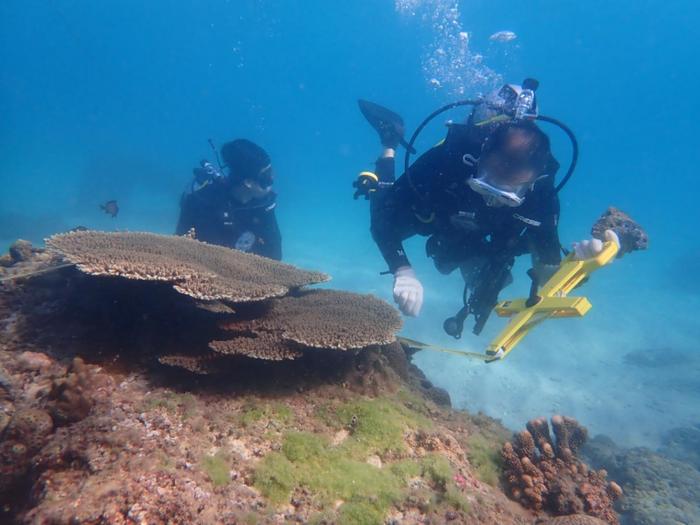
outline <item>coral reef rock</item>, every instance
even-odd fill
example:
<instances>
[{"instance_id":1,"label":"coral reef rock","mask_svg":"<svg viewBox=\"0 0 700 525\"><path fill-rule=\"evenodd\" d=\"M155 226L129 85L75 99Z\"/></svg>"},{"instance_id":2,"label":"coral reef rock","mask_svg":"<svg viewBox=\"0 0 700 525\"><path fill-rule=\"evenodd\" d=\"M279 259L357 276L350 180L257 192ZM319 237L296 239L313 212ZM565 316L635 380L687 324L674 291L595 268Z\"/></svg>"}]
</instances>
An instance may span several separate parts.
<instances>
[{"instance_id":1,"label":"coral reef rock","mask_svg":"<svg viewBox=\"0 0 700 525\"><path fill-rule=\"evenodd\" d=\"M552 518L540 519L536 521L536 525L606 525L606 522L597 518L583 514L577 514L573 515L563 516Z\"/></svg>"},{"instance_id":2,"label":"coral reef rock","mask_svg":"<svg viewBox=\"0 0 700 525\"><path fill-rule=\"evenodd\" d=\"M591 232L594 238L604 240L604 234L606 230L611 229L617 234L620 242L620 250L617 257L622 257L622 256L633 251L644 250L648 248L648 236L641 226L632 219L629 215L614 207L609 207L593 226Z\"/></svg>"},{"instance_id":3,"label":"coral reef rock","mask_svg":"<svg viewBox=\"0 0 700 525\"><path fill-rule=\"evenodd\" d=\"M305 271L280 262L235 250L208 244L187 237L158 235L149 233L78 231L51 236L47 241L47 245L87 274L99 276L117 276L139 280L168 282L179 292L197 299L209 301L224 300L233 302L261 300L285 295L292 289L311 284L327 281L329 277L323 273Z\"/></svg>"},{"instance_id":4,"label":"coral reef rock","mask_svg":"<svg viewBox=\"0 0 700 525\"><path fill-rule=\"evenodd\" d=\"M6 402L2 405L4 429L0 430L0 504L11 505L13 491L21 490L32 478L31 474L37 455L53 437L58 425L86 418L93 403L91 397L100 386L94 367L85 364L77 357L69 369L61 366L45 354L34 352L22 352L12 356L2 351L3 362L9 365L7 375L12 377L13 398L10 405L6 396L0 396ZM0 512L0 521L4 518Z\"/></svg>"},{"instance_id":5,"label":"coral reef rock","mask_svg":"<svg viewBox=\"0 0 700 525\"><path fill-rule=\"evenodd\" d=\"M670 430L664 437L659 453L667 457L682 461L693 466L696 470L700 471L700 424L696 424L690 427L681 427Z\"/></svg>"},{"instance_id":6,"label":"coral reef rock","mask_svg":"<svg viewBox=\"0 0 700 525\"><path fill-rule=\"evenodd\" d=\"M12 244L9 249L9 255L13 263L24 262L30 260L33 254L33 247L31 242L25 240L19 239Z\"/></svg>"},{"instance_id":7,"label":"coral reef rock","mask_svg":"<svg viewBox=\"0 0 700 525\"><path fill-rule=\"evenodd\" d=\"M607 436L596 436L585 445L584 453L593 466L604 465L607 470L624 487L625 495L621 502L621 510L624 523L639 525L671 525L700 523L700 472L683 458L675 459L642 447L628 449L619 447Z\"/></svg>"},{"instance_id":8,"label":"coral reef rock","mask_svg":"<svg viewBox=\"0 0 700 525\"><path fill-rule=\"evenodd\" d=\"M587 432L575 419L563 416L553 416L552 423L555 440L551 435L546 418L538 418L528 422L527 429L515 434L513 441L503 444L502 455L505 467L505 480L511 496L528 508L557 516L584 514L603 520L609 524L615 525L619 523L617 514L613 508L613 502L623 494L619 485L606 479L607 473L603 470L595 471L579 460L576 455L586 440Z\"/></svg>"},{"instance_id":9,"label":"coral reef rock","mask_svg":"<svg viewBox=\"0 0 700 525\"><path fill-rule=\"evenodd\" d=\"M96 276L71 267L25 279L11 279L0 285L0 518L0 522L21 525L58 523L207 525L304 523L373 524L479 523L489 525L531 525L534 513L508 498L499 487L500 451L509 432L493 419L453 410L445 393L430 383L410 361L411 354L394 336L401 322L391 306L372 297L342 292L297 290L309 274L224 250L220 252L196 241L138 234L110 235L79 232L53 238L77 264L95 266ZM276 269L271 281L283 298L239 300L229 308L201 308L200 300L173 288L216 284L229 301L239 281L253 281ZM210 350L209 343L221 340L232 344L234 356ZM298 352L296 359L271 360L271 352ZM34 252L31 260L11 266L31 265L46 254ZM152 273L140 278L145 260L152 262ZM576 448L577 433L569 432L570 447ZM226 277L239 262L241 275ZM236 325L238 331L222 330L221 323ZM145 255L122 253L137 250L141 242ZM245 343L248 356L236 351ZM267 359L249 359L255 353Z\"/></svg>"},{"instance_id":10,"label":"coral reef rock","mask_svg":"<svg viewBox=\"0 0 700 525\"><path fill-rule=\"evenodd\" d=\"M8 252L0 257L0 283L49 271L61 266L61 261L60 257L41 248L35 247L28 241L20 239L11 245Z\"/></svg>"},{"instance_id":11,"label":"coral reef rock","mask_svg":"<svg viewBox=\"0 0 700 525\"><path fill-rule=\"evenodd\" d=\"M84 362L81 358L75 357L73 361L67 375L63 377L55 378L52 382L51 388L49 392L47 405L53 417L57 424L64 424L79 421L87 416L92 406L92 401L89 390L95 386L90 368Z\"/></svg>"}]
</instances>

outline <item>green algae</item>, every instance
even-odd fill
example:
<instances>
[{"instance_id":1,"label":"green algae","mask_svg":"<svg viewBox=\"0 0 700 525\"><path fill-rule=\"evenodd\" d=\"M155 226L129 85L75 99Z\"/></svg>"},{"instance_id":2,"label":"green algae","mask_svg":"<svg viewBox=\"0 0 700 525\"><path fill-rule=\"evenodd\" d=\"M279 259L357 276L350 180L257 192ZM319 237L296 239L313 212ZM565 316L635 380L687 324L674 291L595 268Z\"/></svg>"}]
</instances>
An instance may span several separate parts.
<instances>
[{"instance_id":1,"label":"green algae","mask_svg":"<svg viewBox=\"0 0 700 525\"><path fill-rule=\"evenodd\" d=\"M265 403L258 404L251 401L244 407L242 412L237 421L240 426L247 428L256 423L262 420L267 420L281 426L286 426L293 422L294 418L294 413L290 408L281 402Z\"/></svg>"},{"instance_id":2,"label":"green algae","mask_svg":"<svg viewBox=\"0 0 700 525\"><path fill-rule=\"evenodd\" d=\"M403 460L390 465L391 472L400 479L406 482L413 478L420 477L422 474L422 470L421 466L417 461L411 460Z\"/></svg>"},{"instance_id":3,"label":"green algae","mask_svg":"<svg viewBox=\"0 0 700 525\"><path fill-rule=\"evenodd\" d=\"M301 482L301 477L297 471L294 464L287 459L284 455L278 452L272 452L266 456L256 470L254 477L255 486L260 490L262 494L274 504L280 504L288 499L292 491Z\"/></svg>"},{"instance_id":4,"label":"green algae","mask_svg":"<svg viewBox=\"0 0 700 525\"><path fill-rule=\"evenodd\" d=\"M362 461L347 457L345 449L333 447L325 437L305 432L290 432L285 436L280 452L269 453L262 461L255 474L255 483L259 490L274 503L278 504L286 500L294 488L304 486L317 495L322 504L329 504L336 500L368 502L378 508L385 508L401 494L403 480L387 469L381 469Z\"/></svg>"},{"instance_id":5,"label":"green algae","mask_svg":"<svg viewBox=\"0 0 700 525\"><path fill-rule=\"evenodd\" d=\"M437 492L433 499L432 505L445 504L457 510L468 512L470 507L469 503L451 481L453 480L454 472L447 459L437 454L429 454L422 459L421 463L422 473L422 477L433 482Z\"/></svg>"},{"instance_id":6,"label":"green algae","mask_svg":"<svg viewBox=\"0 0 700 525\"><path fill-rule=\"evenodd\" d=\"M334 445L327 436L310 432L290 431L283 433L279 450L268 454L257 466L254 475L254 485L272 504L277 505L288 502L295 489L305 488L312 496L320 513L311 518L311 522L328 521L353 525L366 525L381 524L390 508L406 499L411 492L409 481L414 478L423 478L432 488L428 501L431 506L447 506L462 511L468 511L469 505L453 482L453 471L448 460L437 454L430 454L420 459L404 459L378 467L366 461L372 455L387 456L406 451L405 431L431 428L431 422L423 415L407 407L399 400L379 398L354 400L338 405L329 403L319 408L316 416L334 431L345 429L349 434L341 443ZM338 502L342 502L336 511L332 510Z\"/></svg>"},{"instance_id":7,"label":"green algae","mask_svg":"<svg viewBox=\"0 0 700 525\"><path fill-rule=\"evenodd\" d=\"M223 451L220 451L213 455L208 455L203 457L200 463L201 468L208 476L212 483L216 486L222 486L227 484L230 480L230 474L229 459Z\"/></svg>"},{"instance_id":8,"label":"green algae","mask_svg":"<svg viewBox=\"0 0 700 525\"><path fill-rule=\"evenodd\" d=\"M147 412L151 411L157 408L161 408L170 413L175 413L180 412L184 420L195 414L197 403L196 397L192 394L188 392L183 393L171 392L167 392L160 396L150 395L143 402L143 410Z\"/></svg>"},{"instance_id":9,"label":"green algae","mask_svg":"<svg viewBox=\"0 0 700 525\"><path fill-rule=\"evenodd\" d=\"M345 525L381 525L384 521L384 513L371 505L363 502L349 502L344 504L339 508L338 522Z\"/></svg>"},{"instance_id":10,"label":"green algae","mask_svg":"<svg viewBox=\"0 0 700 525\"><path fill-rule=\"evenodd\" d=\"M423 477L430 480L443 491L447 488L449 482L453 476L453 471L447 459L437 454L429 454L423 458L421 462L422 474Z\"/></svg>"},{"instance_id":11,"label":"green algae","mask_svg":"<svg viewBox=\"0 0 700 525\"><path fill-rule=\"evenodd\" d=\"M409 409L401 403L385 398L376 399L361 399L348 402L332 409L327 408L318 415L329 425L336 428L346 428L352 433L352 440L348 440L346 446L350 448L349 452L356 457L365 456L372 454L400 453L405 450L404 435L407 429L429 428L432 424L429 420L420 414Z\"/></svg>"},{"instance_id":12,"label":"green algae","mask_svg":"<svg viewBox=\"0 0 700 525\"><path fill-rule=\"evenodd\" d=\"M451 485L439 496L440 501L445 503L450 507L460 511L466 512L470 512L470 504L460 491Z\"/></svg>"},{"instance_id":13,"label":"green algae","mask_svg":"<svg viewBox=\"0 0 700 525\"><path fill-rule=\"evenodd\" d=\"M503 444L500 440L491 440L480 434L472 434L468 440L468 451L467 456L473 468L478 479L492 486L497 486L502 472L502 461L500 451Z\"/></svg>"}]
</instances>

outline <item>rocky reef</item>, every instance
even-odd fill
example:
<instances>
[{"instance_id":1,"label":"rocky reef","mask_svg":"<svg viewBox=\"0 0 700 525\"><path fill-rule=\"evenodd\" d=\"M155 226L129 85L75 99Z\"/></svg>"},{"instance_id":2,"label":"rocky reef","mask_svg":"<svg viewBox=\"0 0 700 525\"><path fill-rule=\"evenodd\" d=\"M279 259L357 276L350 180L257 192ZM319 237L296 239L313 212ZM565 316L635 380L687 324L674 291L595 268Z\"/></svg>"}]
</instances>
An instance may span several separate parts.
<instances>
[{"instance_id":1,"label":"rocky reef","mask_svg":"<svg viewBox=\"0 0 700 525\"><path fill-rule=\"evenodd\" d=\"M538 418L527 422L527 429L516 434L512 442L505 442L502 452L505 469L505 479L512 497L527 507L559 516L584 514L614 525L619 523L617 514L613 507L613 502L622 496L622 490L618 484L607 480L607 471L591 469L576 456L587 437L587 431L574 418L555 416L551 419L555 438L550 435L549 424L545 418Z\"/></svg>"},{"instance_id":2,"label":"rocky reef","mask_svg":"<svg viewBox=\"0 0 700 525\"><path fill-rule=\"evenodd\" d=\"M553 516L550 507L507 497L502 488L504 465L501 451L510 432L490 418L451 409L448 393L432 385L411 362L411 351L395 339L401 321L394 309L374 296L304 288L328 276L182 238L139 234L74 233L52 238L50 252L31 247L24 259L3 267L0 300L0 523L163 524L315 523L320 524L440 524L444 523L523 524L540 523L594 525L593 517L575 513L589 509L570 503L568 521ZM555 429L554 458L533 456L528 460L542 468L549 487L553 487L552 474L570 500L573 480L586 475L574 456L581 440L580 430L565 419ZM587 495L601 495L597 484Z\"/></svg>"},{"instance_id":3,"label":"rocky reef","mask_svg":"<svg viewBox=\"0 0 700 525\"><path fill-rule=\"evenodd\" d=\"M665 444L657 452L643 447L629 448L618 447L611 439L604 436L596 436L586 446L584 451L592 465L604 465L612 477L619 481L626 493L621 503L623 523L639 525L671 525L700 523L700 471L697 464L697 428L688 428L671 431Z\"/></svg>"}]
</instances>

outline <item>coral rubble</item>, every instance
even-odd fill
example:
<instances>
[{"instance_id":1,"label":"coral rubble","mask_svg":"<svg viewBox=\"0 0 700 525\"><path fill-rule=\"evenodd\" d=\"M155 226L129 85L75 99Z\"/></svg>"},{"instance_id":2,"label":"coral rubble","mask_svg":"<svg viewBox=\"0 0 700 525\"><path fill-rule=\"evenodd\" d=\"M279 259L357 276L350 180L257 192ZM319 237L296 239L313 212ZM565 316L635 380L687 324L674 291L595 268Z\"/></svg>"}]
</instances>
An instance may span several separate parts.
<instances>
[{"instance_id":1,"label":"coral rubble","mask_svg":"<svg viewBox=\"0 0 700 525\"><path fill-rule=\"evenodd\" d=\"M585 514L601 519L610 524L616 525L619 521L612 503L623 495L619 484L606 479L607 473L603 470L595 471L578 459L577 454L587 437L586 431L574 418L554 416L552 422L555 440L550 434L549 426L545 418L532 419L527 425L527 429L516 434L512 442L504 443L502 454L505 467L505 479L511 496L527 507L557 516L577 514Z\"/></svg>"}]
</instances>

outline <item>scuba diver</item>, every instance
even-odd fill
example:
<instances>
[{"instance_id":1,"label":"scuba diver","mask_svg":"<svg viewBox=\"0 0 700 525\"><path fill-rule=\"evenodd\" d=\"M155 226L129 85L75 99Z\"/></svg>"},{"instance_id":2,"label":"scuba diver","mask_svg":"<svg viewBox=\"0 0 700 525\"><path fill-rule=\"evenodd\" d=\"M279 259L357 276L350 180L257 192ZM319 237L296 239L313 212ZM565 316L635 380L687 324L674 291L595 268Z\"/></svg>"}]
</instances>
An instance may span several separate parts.
<instances>
[{"instance_id":1,"label":"scuba diver","mask_svg":"<svg viewBox=\"0 0 700 525\"><path fill-rule=\"evenodd\" d=\"M276 193L272 190L273 172L269 156L261 147L246 139L238 139L225 143L221 148L222 165L211 139L209 142L217 158L218 168L208 161L202 160L199 168L194 169L194 179L189 189L182 195L180 215L175 234L185 235L193 228L197 240L228 247L278 260L282 259L281 236L275 215ZM228 174L223 173L224 167L228 167Z\"/></svg>"},{"instance_id":2,"label":"scuba diver","mask_svg":"<svg viewBox=\"0 0 700 525\"><path fill-rule=\"evenodd\" d=\"M401 243L414 235L427 236L426 253L440 273L448 274L459 268L464 280L463 308L444 323L445 331L456 338L461 337L465 320L471 314L475 318L474 333L479 334L498 299L499 292L512 281L511 270L516 256L531 253L534 267L528 273L535 286L545 283L558 268L562 258L558 230L560 206L557 194L573 173L578 151L574 135L562 122L538 114L535 93L539 82L527 78L522 85L507 84L488 97L454 103L439 109L426 118L408 142L404 138L404 123L399 115L381 106L363 100L359 101L361 111L379 135L383 150L376 164L376 173L362 172L354 184L356 198L363 196L370 200L371 233L394 278L393 298L404 315L418 316L423 302L423 288ZM465 123L449 123L446 138L408 165L415 140L427 123L442 112L464 104L474 106ZM557 185L554 179L560 165L551 153L549 137L535 124L536 120L554 123L566 132L574 146L572 163L564 179ZM591 257L602 249L602 241L590 240L575 244L576 255L581 258ZM406 150L405 171L397 180L394 175L396 150L400 143Z\"/></svg>"}]
</instances>

